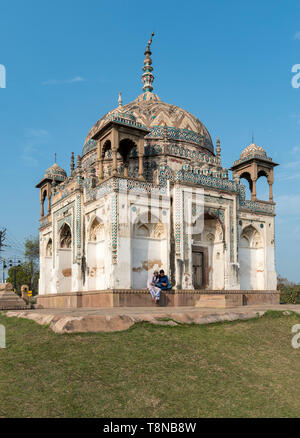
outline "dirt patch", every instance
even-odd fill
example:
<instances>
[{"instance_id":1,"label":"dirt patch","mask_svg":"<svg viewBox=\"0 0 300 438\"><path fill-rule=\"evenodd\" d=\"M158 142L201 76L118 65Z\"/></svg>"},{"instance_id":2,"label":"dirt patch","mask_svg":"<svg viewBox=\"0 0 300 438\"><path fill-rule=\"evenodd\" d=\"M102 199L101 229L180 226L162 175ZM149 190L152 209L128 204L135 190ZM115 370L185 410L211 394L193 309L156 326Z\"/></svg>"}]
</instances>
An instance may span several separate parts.
<instances>
[{"instance_id":1,"label":"dirt patch","mask_svg":"<svg viewBox=\"0 0 300 438\"><path fill-rule=\"evenodd\" d=\"M140 272L144 270L147 271L151 270L156 265L160 268L162 265L162 261L157 259L158 260L153 260L143 261L141 267L133 267L132 270L134 272Z\"/></svg>"},{"instance_id":2,"label":"dirt patch","mask_svg":"<svg viewBox=\"0 0 300 438\"><path fill-rule=\"evenodd\" d=\"M72 270L71 268L67 268L62 270L62 275L65 277L71 277L72 275Z\"/></svg>"}]
</instances>

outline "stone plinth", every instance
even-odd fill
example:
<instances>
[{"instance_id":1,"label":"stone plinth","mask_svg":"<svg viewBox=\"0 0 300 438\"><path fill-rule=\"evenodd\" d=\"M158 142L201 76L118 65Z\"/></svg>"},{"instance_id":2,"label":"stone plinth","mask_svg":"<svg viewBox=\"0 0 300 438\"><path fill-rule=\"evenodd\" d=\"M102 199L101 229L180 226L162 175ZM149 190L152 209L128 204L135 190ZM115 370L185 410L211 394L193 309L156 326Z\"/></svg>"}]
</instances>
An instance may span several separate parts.
<instances>
[{"instance_id":1,"label":"stone plinth","mask_svg":"<svg viewBox=\"0 0 300 438\"><path fill-rule=\"evenodd\" d=\"M101 308L124 307L154 307L155 305L152 300L150 294L147 290L115 290L76 292L41 295L37 296L37 306L40 308ZM184 290L174 290L166 292L162 292L161 297L160 306L168 307L183 306L223 308L241 306L249 304L279 304L280 300L280 294L277 290L271 291L246 291L236 290L232 291Z\"/></svg>"},{"instance_id":2,"label":"stone plinth","mask_svg":"<svg viewBox=\"0 0 300 438\"><path fill-rule=\"evenodd\" d=\"M28 307L23 299L20 298L13 290L12 284L10 283L0 283L0 310L21 309L27 309Z\"/></svg>"}]
</instances>

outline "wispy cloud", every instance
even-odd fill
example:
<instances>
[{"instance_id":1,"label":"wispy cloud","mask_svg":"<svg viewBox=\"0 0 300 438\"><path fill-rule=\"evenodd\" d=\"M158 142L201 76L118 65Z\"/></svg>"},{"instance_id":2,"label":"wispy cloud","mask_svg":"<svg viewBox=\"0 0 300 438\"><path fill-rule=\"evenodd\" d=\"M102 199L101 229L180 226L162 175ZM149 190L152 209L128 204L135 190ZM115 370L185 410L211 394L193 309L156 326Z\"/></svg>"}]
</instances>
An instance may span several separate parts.
<instances>
[{"instance_id":1,"label":"wispy cloud","mask_svg":"<svg viewBox=\"0 0 300 438\"><path fill-rule=\"evenodd\" d=\"M286 216L287 214L290 216L300 216L300 194L289 194L285 195L282 195L276 198L276 205L277 203L276 209L279 215L281 215L281 214Z\"/></svg>"},{"instance_id":2,"label":"wispy cloud","mask_svg":"<svg viewBox=\"0 0 300 438\"><path fill-rule=\"evenodd\" d=\"M300 147L298 146L296 146L291 149L291 154L295 155L300 154Z\"/></svg>"},{"instance_id":3,"label":"wispy cloud","mask_svg":"<svg viewBox=\"0 0 300 438\"><path fill-rule=\"evenodd\" d=\"M299 40L300 40L300 31L296 32L294 35L294 39Z\"/></svg>"},{"instance_id":4,"label":"wispy cloud","mask_svg":"<svg viewBox=\"0 0 300 438\"><path fill-rule=\"evenodd\" d=\"M291 117L295 119L297 124L300 124L300 114L299 113L297 114L292 114Z\"/></svg>"},{"instance_id":5,"label":"wispy cloud","mask_svg":"<svg viewBox=\"0 0 300 438\"><path fill-rule=\"evenodd\" d=\"M47 131L43 129L28 129L26 132L25 137L28 138L40 138L48 136L48 131Z\"/></svg>"},{"instance_id":6,"label":"wispy cloud","mask_svg":"<svg viewBox=\"0 0 300 438\"><path fill-rule=\"evenodd\" d=\"M282 168L287 169L299 169L300 165L300 160L295 160L297 161L293 161L285 163L282 164Z\"/></svg>"},{"instance_id":7,"label":"wispy cloud","mask_svg":"<svg viewBox=\"0 0 300 438\"><path fill-rule=\"evenodd\" d=\"M25 134L25 139L23 147L23 151L21 155L21 159L23 160L25 166L32 167L36 167L38 164L38 160L37 158L39 150L39 146L46 140L49 134L46 130L42 129L28 129Z\"/></svg>"},{"instance_id":8,"label":"wispy cloud","mask_svg":"<svg viewBox=\"0 0 300 438\"><path fill-rule=\"evenodd\" d=\"M68 84L81 82L85 82L86 80L86 79L80 76L77 76L72 78L63 80L51 80L45 81L41 84L44 85L55 85Z\"/></svg>"},{"instance_id":9,"label":"wispy cloud","mask_svg":"<svg viewBox=\"0 0 300 438\"><path fill-rule=\"evenodd\" d=\"M281 163L279 170L278 179L278 180L283 181L288 181L299 180L300 178L300 148L299 146L295 146L289 150L291 157L290 156L291 161L289 161Z\"/></svg>"}]
</instances>

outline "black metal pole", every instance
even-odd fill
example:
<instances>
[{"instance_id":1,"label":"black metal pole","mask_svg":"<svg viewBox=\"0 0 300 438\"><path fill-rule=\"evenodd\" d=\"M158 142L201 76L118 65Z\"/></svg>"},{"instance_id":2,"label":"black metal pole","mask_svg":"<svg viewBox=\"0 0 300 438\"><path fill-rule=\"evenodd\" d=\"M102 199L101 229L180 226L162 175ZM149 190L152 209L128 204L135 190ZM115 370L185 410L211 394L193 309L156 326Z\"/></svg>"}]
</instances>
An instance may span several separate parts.
<instances>
[{"instance_id":1,"label":"black metal pole","mask_svg":"<svg viewBox=\"0 0 300 438\"><path fill-rule=\"evenodd\" d=\"M16 266L14 266L14 272L13 270L14 274L13 276L14 278L14 286L15 292L17 292L16 287Z\"/></svg>"}]
</instances>

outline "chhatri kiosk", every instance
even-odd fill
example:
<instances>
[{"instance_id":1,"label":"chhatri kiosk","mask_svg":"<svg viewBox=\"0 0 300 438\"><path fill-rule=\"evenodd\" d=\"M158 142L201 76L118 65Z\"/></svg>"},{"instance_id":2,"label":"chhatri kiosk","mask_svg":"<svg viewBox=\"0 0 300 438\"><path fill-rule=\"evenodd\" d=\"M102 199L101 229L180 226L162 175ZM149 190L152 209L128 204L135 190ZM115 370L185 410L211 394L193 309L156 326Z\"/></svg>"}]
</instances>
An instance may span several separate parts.
<instances>
[{"instance_id":1,"label":"chhatri kiosk","mask_svg":"<svg viewBox=\"0 0 300 438\"><path fill-rule=\"evenodd\" d=\"M279 302L275 266L274 206L272 190L274 163L263 148L253 143L244 149L231 168L233 178L229 179L228 170L222 166L220 140L214 145L208 131L198 118L181 108L162 101L153 91L153 71L151 55L152 37L146 47L142 78L143 92L132 102L124 105L119 94L118 106L100 118L89 131L75 167L73 152L69 174L55 163L48 169L36 187L40 189L41 214L40 223L40 276L38 304L43 307L96 307L152 305L151 296L146 290L147 280L154 270L164 269L172 283L173 289L163 294L162 305L228 306ZM269 201L257 200L256 183L260 177L266 177L269 187ZM246 180L251 192L251 199L247 200L242 179Z\"/></svg>"}]
</instances>

